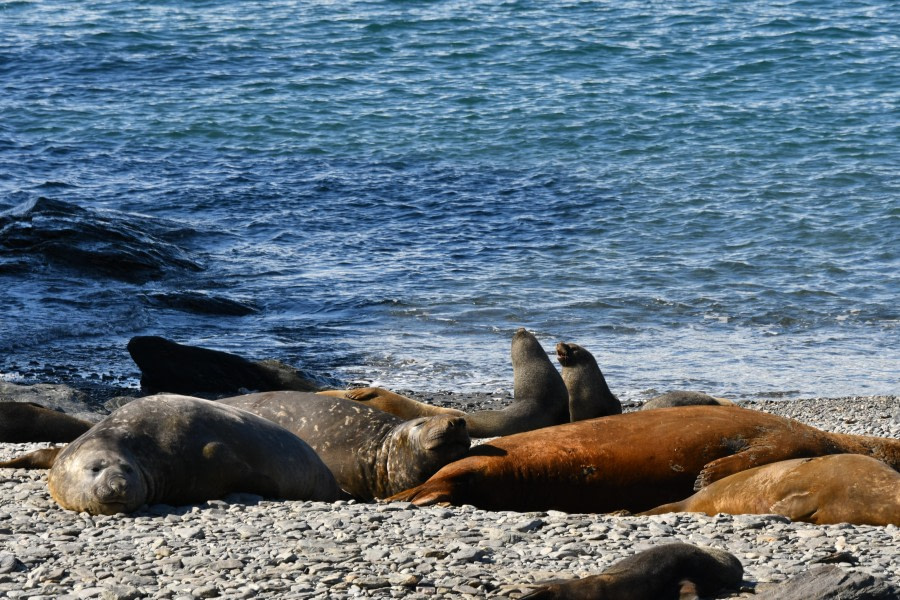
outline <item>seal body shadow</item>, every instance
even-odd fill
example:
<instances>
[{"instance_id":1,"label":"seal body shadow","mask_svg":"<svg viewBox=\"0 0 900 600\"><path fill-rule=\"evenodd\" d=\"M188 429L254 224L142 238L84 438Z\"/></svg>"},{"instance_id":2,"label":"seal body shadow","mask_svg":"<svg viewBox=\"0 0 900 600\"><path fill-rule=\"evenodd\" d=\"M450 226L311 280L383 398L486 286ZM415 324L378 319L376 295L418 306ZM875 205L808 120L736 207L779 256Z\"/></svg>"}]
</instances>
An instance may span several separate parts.
<instances>
[{"instance_id":1,"label":"seal body shadow","mask_svg":"<svg viewBox=\"0 0 900 600\"><path fill-rule=\"evenodd\" d=\"M52 497L64 508L96 514L130 512L147 503L188 504L222 497L233 492L244 492L285 499L334 500L339 497L339 489L330 471L307 444L285 429L248 412L201 399L171 395L160 395L138 399L116 410L59 453L48 474L48 487Z\"/></svg>"},{"instance_id":2,"label":"seal body shadow","mask_svg":"<svg viewBox=\"0 0 900 600\"><path fill-rule=\"evenodd\" d=\"M342 489L357 499L366 500L385 497L421 483L446 464L462 456L469 449L470 439L463 418L452 415L438 415L405 421L395 416L348 399L312 393L282 391L251 394L223 399L218 402L244 409L279 424L310 444L332 472Z\"/></svg>"},{"instance_id":3,"label":"seal body shadow","mask_svg":"<svg viewBox=\"0 0 900 600\"><path fill-rule=\"evenodd\" d=\"M743 579L743 568L740 562L733 554L717 549L703 548L683 543L672 543L658 546L624 559L614 564L601 574L574 580L547 582L521 598L533 600L677 600L687 581L703 597L715 596L720 590L737 587Z\"/></svg>"},{"instance_id":4,"label":"seal body shadow","mask_svg":"<svg viewBox=\"0 0 900 600\"><path fill-rule=\"evenodd\" d=\"M533 334L521 327L514 335L511 346L511 359L513 367L514 397L512 404L504 409L479 411L468 414L465 418L471 436L478 438L508 435L569 422L568 392L562 378Z\"/></svg>"}]
</instances>

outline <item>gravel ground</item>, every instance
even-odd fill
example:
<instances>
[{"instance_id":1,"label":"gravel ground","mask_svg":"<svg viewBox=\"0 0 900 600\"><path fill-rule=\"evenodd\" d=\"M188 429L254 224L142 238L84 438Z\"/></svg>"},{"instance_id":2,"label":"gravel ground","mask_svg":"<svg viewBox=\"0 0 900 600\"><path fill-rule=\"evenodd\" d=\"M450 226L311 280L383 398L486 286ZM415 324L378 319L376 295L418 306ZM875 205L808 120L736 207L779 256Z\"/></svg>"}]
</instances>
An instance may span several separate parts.
<instances>
[{"instance_id":1,"label":"gravel ground","mask_svg":"<svg viewBox=\"0 0 900 600\"><path fill-rule=\"evenodd\" d=\"M751 591L808 569L812 563L842 552L841 567L878 576L900 585L900 527L793 524L783 517L673 514L654 517L624 517L543 512L535 513L487 512L465 506L418 508L405 503L370 504L269 501L243 494L190 507L153 506L132 515L94 516L62 510L48 496L45 473L0 469L0 598L174 598L449 598L518 597L533 581L595 574L623 557L663 542L681 541L730 550L745 567L745 587L725 598L752 597ZM830 431L900 437L900 398L883 396L743 403L749 407L789 416ZM489 395L440 394L418 394L418 399L476 407L503 401ZM0 444L0 458L6 459L45 445L41 444Z\"/></svg>"}]
</instances>

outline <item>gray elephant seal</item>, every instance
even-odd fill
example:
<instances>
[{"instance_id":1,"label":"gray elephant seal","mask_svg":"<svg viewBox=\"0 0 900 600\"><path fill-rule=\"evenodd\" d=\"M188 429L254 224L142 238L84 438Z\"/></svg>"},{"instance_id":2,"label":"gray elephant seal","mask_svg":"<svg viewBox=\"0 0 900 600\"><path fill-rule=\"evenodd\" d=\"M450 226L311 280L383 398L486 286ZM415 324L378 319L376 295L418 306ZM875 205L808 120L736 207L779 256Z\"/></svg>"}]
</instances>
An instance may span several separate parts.
<instances>
[{"instance_id":1,"label":"gray elephant seal","mask_svg":"<svg viewBox=\"0 0 900 600\"><path fill-rule=\"evenodd\" d=\"M514 400L510 406L499 410L488 410L471 413L465 418L471 436L479 438L509 435L569 422L569 396L565 383L536 338L524 328L519 328L514 335L511 346L514 386Z\"/></svg>"},{"instance_id":2,"label":"gray elephant seal","mask_svg":"<svg viewBox=\"0 0 900 600\"><path fill-rule=\"evenodd\" d=\"M31 402L0 402L0 442L14 443L31 442L70 442L92 427L93 423Z\"/></svg>"},{"instance_id":3,"label":"gray elephant seal","mask_svg":"<svg viewBox=\"0 0 900 600\"><path fill-rule=\"evenodd\" d=\"M318 394L349 399L391 414L405 420L409 420L421 417L432 416L444 414L456 416L465 416L465 412L454 409L435 406L414 400L383 388L373 387L366 387L346 390L328 390L315 392Z\"/></svg>"},{"instance_id":4,"label":"gray elephant seal","mask_svg":"<svg viewBox=\"0 0 900 600\"><path fill-rule=\"evenodd\" d=\"M559 342L556 347L558 361L562 367L562 378L568 390L570 419L575 421L622 413L621 403L611 391L593 355L583 347L573 343Z\"/></svg>"},{"instance_id":5,"label":"gray elephant seal","mask_svg":"<svg viewBox=\"0 0 900 600\"><path fill-rule=\"evenodd\" d=\"M704 405L713 406L717 405L726 406L735 406L736 404L726 399L713 397L701 392L676 390L655 397L647 401L641 406L641 410L649 410L661 408L666 408L686 406Z\"/></svg>"},{"instance_id":6,"label":"gray elephant seal","mask_svg":"<svg viewBox=\"0 0 900 600\"><path fill-rule=\"evenodd\" d=\"M274 498L330 501L339 498L340 491L330 471L307 444L293 434L269 421L236 408L201 399L171 395L157 395L136 400L116 410L60 452L48 474L48 487L51 495L63 508L95 514L130 513L145 504L163 503L181 505L219 498L233 492L246 492Z\"/></svg>"},{"instance_id":7,"label":"gray elephant seal","mask_svg":"<svg viewBox=\"0 0 900 600\"><path fill-rule=\"evenodd\" d=\"M405 421L392 415L347 399L309 393L284 391L252 394L223 399L219 402L244 409L281 425L309 443L331 470L341 487L356 498L362 500L385 497L420 484L442 467L462 456L469 449L470 441L465 422L460 416L438 415Z\"/></svg>"},{"instance_id":8,"label":"gray elephant seal","mask_svg":"<svg viewBox=\"0 0 900 600\"><path fill-rule=\"evenodd\" d=\"M549 582L521 597L530 600L579 600L592 599L615 600L661 600L678 598L682 592L691 591L703 597L715 597L720 590L737 587L743 579L743 567L735 556L723 550L704 548L683 543L672 543L658 546L619 561L600 574L574 580Z\"/></svg>"}]
</instances>

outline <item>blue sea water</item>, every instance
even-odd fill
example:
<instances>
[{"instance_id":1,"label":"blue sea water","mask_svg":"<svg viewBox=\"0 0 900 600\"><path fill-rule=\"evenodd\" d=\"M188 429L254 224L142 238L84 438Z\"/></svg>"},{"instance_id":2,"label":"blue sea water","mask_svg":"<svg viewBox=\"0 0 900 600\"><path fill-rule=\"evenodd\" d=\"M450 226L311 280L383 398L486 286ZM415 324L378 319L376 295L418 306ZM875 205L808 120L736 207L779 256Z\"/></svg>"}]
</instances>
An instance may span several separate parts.
<instances>
[{"instance_id":1,"label":"blue sea water","mask_svg":"<svg viewBox=\"0 0 900 600\"><path fill-rule=\"evenodd\" d=\"M327 381L372 383L397 389L487 391L511 389L510 338L520 325L533 330L550 353L556 341L574 341L593 351L613 390L625 399L681 387L738 398L900 393L900 5L893 0L752 2L731 0L654 2L518 1L95 1L0 1L0 372L7 379L97 377L133 384L140 375L124 348L130 336L150 334L257 358L279 358Z\"/></svg>"}]
</instances>

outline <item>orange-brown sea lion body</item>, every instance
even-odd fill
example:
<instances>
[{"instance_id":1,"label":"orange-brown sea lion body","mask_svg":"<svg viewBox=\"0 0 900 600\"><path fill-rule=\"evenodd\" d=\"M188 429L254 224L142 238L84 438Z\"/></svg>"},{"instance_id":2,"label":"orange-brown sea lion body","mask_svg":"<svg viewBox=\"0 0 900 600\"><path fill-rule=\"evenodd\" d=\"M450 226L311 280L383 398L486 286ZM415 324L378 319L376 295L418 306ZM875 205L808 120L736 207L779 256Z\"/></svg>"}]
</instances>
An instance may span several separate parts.
<instances>
[{"instance_id":1,"label":"orange-brown sea lion body","mask_svg":"<svg viewBox=\"0 0 900 600\"><path fill-rule=\"evenodd\" d=\"M396 416L405 420L438 415L466 416L464 412L456 409L435 406L421 402L379 387L367 387L345 390L328 390L316 392L318 394L349 399Z\"/></svg>"},{"instance_id":2,"label":"orange-brown sea lion body","mask_svg":"<svg viewBox=\"0 0 900 600\"><path fill-rule=\"evenodd\" d=\"M742 470L782 460L841 453L871 454L896 468L900 467L900 440L828 433L802 423L767 413L736 407L712 406L691 406L628 413L561 425L505 437L472 448L467 456L442 468L425 483L390 498L425 505L439 503L470 504L483 509L529 511L556 509L569 512L609 512L619 510L638 512L688 497L697 488Z\"/></svg>"},{"instance_id":3,"label":"orange-brown sea lion body","mask_svg":"<svg viewBox=\"0 0 900 600\"><path fill-rule=\"evenodd\" d=\"M678 600L681 591L688 587L704 597L712 597L723 589L738 587L743 578L743 568L739 560L733 555L725 551L676 542L655 547L619 561L600 574L573 580L547 582L521 598L531 600Z\"/></svg>"},{"instance_id":4,"label":"orange-brown sea lion body","mask_svg":"<svg viewBox=\"0 0 900 600\"><path fill-rule=\"evenodd\" d=\"M838 454L821 457L794 459L765 465L731 475L713 483L684 500L663 505L641 514L652 515L673 512L698 512L713 515L719 513L742 514L781 514L793 520L820 524L849 523L859 525L900 525L900 474L883 462L871 457L857 454Z\"/></svg>"}]
</instances>

